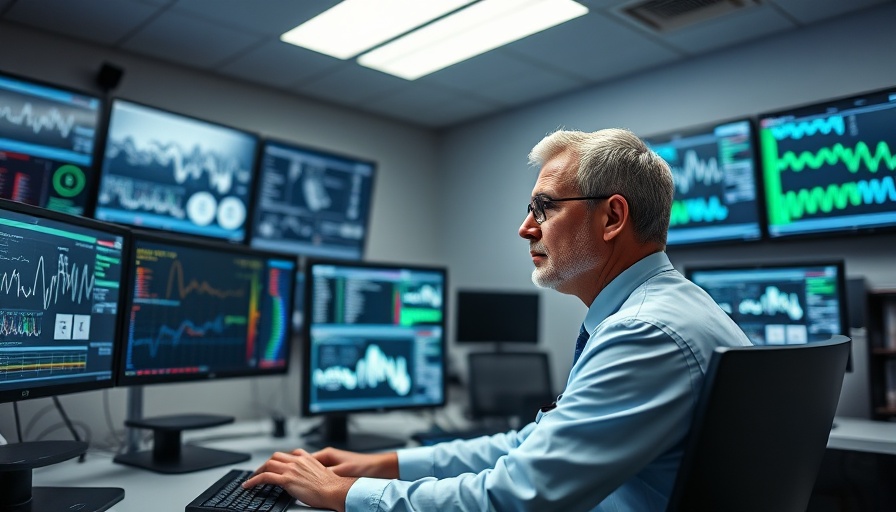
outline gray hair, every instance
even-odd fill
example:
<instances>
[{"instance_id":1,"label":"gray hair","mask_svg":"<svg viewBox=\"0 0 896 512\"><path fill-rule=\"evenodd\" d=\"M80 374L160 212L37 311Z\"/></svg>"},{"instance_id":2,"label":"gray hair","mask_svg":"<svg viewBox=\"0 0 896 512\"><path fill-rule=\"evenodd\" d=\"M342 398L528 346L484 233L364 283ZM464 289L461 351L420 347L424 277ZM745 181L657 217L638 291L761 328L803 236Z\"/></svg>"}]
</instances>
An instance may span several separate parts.
<instances>
[{"instance_id":1,"label":"gray hair","mask_svg":"<svg viewBox=\"0 0 896 512\"><path fill-rule=\"evenodd\" d=\"M619 194L625 197L628 203L635 235L641 243L654 242L665 246L668 232L674 188L673 178L668 164L633 133L624 129L612 128L589 133L578 131L558 130L546 136L529 153L529 164L539 167L555 156L568 150L579 158L579 165L575 178L576 185L583 196L593 196Z\"/></svg>"}]
</instances>

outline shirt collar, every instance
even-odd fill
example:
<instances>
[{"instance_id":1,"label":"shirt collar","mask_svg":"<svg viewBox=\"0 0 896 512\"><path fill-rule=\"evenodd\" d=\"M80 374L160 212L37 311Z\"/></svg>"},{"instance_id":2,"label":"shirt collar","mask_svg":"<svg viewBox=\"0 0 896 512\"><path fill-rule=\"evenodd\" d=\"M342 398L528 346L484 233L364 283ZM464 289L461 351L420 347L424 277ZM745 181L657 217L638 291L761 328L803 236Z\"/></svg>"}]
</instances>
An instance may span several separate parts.
<instances>
[{"instance_id":1,"label":"shirt collar","mask_svg":"<svg viewBox=\"0 0 896 512\"><path fill-rule=\"evenodd\" d=\"M672 265L665 252L660 251L646 256L622 272L603 288L593 302L587 313L584 323L586 329L590 333L609 316L617 311L622 304L634 291L638 287L652 277L662 272L673 269Z\"/></svg>"}]
</instances>

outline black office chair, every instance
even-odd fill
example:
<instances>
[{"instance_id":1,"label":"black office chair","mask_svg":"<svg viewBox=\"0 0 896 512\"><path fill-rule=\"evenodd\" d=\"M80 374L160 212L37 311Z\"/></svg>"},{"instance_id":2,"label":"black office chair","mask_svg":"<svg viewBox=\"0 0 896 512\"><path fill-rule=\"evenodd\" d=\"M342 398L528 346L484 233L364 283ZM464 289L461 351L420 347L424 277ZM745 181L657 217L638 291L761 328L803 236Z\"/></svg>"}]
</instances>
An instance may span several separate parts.
<instances>
[{"instance_id":1,"label":"black office chair","mask_svg":"<svg viewBox=\"0 0 896 512\"><path fill-rule=\"evenodd\" d=\"M543 352L532 351L502 352L473 352L468 355L468 385L471 416L475 419L507 419L515 417L525 423L533 419L539 408L552 402L555 398L552 388L548 355Z\"/></svg>"},{"instance_id":2,"label":"black office chair","mask_svg":"<svg viewBox=\"0 0 896 512\"><path fill-rule=\"evenodd\" d=\"M782 511L805 512L824 453L836 410L852 341L846 336L834 336L830 341L801 345L717 348L710 362L703 388L695 410L694 420L667 512L775 512Z\"/></svg>"}]
</instances>

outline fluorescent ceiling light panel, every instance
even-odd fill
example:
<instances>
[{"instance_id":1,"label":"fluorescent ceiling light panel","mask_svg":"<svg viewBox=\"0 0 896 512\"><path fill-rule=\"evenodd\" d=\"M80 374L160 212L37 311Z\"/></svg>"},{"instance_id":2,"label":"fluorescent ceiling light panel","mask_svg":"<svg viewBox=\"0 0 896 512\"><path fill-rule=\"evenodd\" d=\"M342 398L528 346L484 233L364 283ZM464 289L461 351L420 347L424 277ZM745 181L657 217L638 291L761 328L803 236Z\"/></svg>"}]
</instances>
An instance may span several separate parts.
<instances>
[{"instance_id":1,"label":"fluorescent ceiling light panel","mask_svg":"<svg viewBox=\"0 0 896 512\"><path fill-rule=\"evenodd\" d=\"M472 2L475 0L344 0L330 9L281 35L282 41L341 59L347 59Z\"/></svg>"},{"instance_id":2,"label":"fluorescent ceiling light panel","mask_svg":"<svg viewBox=\"0 0 896 512\"><path fill-rule=\"evenodd\" d=\"M572 0L484 0L360 56L358 62L362 65L407 79L412 80L583 15L589 11L586 7Z\"/></svg>"}]
</instances>

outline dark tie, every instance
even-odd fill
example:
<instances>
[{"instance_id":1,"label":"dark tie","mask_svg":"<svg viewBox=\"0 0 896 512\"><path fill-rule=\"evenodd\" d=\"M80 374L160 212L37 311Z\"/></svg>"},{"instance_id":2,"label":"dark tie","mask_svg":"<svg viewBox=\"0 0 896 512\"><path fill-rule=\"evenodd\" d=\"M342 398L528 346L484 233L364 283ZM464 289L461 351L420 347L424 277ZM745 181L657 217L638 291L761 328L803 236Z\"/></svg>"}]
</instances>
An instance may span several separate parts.
<instances>
[{"instance_id":1,"label":"dark tie","mask_svg":"<svg viewBox=\"0 0 896 512\"><path fill-rule=\"evenodd\" d=\"M581 354L590 336L583 323L576 341L574 358L573 365L577 361Z\"/></svg>"}]
</instances>

